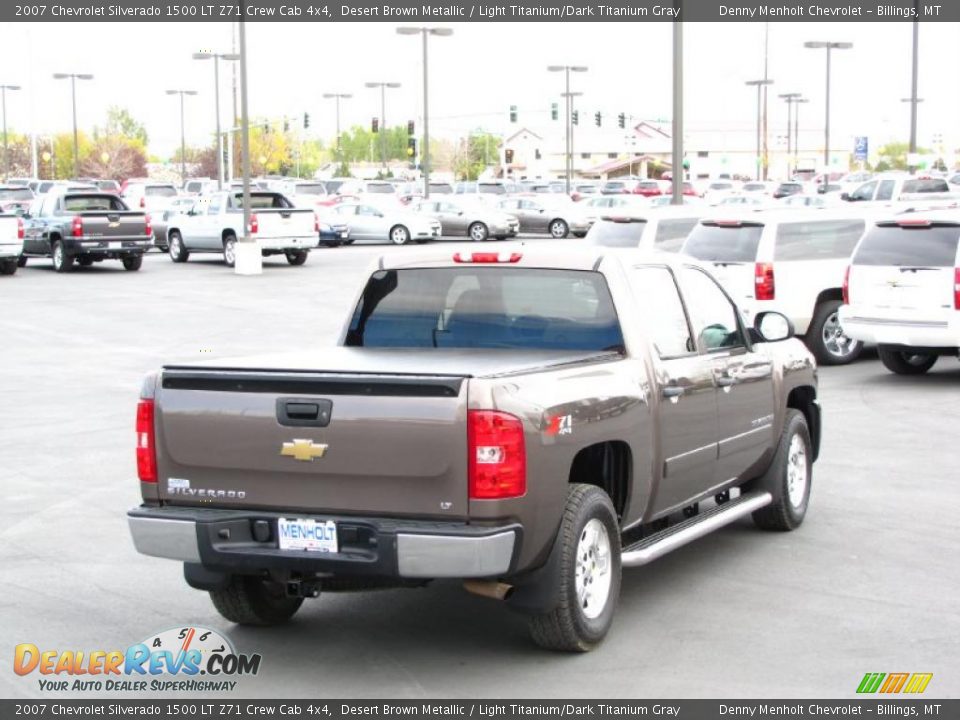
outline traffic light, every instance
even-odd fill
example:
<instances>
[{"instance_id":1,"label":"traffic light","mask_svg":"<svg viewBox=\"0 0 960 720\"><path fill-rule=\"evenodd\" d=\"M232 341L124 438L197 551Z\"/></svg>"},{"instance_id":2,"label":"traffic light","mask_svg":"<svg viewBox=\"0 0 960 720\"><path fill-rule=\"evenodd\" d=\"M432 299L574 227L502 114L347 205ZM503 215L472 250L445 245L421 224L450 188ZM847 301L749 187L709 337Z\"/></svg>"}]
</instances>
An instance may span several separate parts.
<instances>
[{"instance_id":1,"label":"traffic light","mask_svg":"<svg viewBox=\"0 0 960 720\"><path fill-rule=\"evenodd\" d=\"M373 117L371 123L371 132L375 134L379 133L379 118Z\"/></svg>"},{"instance_id":2,"label":"traffic light","mask_svg":"<svg viewBox=\"0 0 960 720\"><path fill-rule=\"evenodd\" d=\"M411 136L415 135L415 124L413 120L409 120L407 126L407 133L410 137Z\"/></svg>"},{"instance_id":3,"label":"traffic light","mask_svg":"<svg viewBox=\"0 0 960 720\"><path fill-rule=\"evenodd\" d=\"M417 142L415 137L408 138L407 152L407 156L411 158L416 157L416 148Z\"/></svg>"},{"instance_id":4,"label":"traffic light","mask_svg":"<svg viewBox=\"0 0 960 720\"><path fill-rule=\"evenodd\" d=\"M303 128L305 129L309 128L310 122L310 118L309 113L305 112L304 111L303 118Z\"/></svg>"},{"instance_id":5,"label":"traffic light","mask_svg":"<svg viewBox=\"0 0 960 720\"><path fill-rule=\"evenodd\" d=\"M516 123L518 118L517 105L511 105L509 109L509 119L511 123Z\"/></svg>"},{"instance_id":6,"label":"traffic light","mask_svg":"<svg viewBox=\"0 0 960 720\"><path fill-rule=\"evenodd\" d=\"M682 167L685 171L690 169L690 162L688 159L684 158L682 161Z\"/></svg>"},{"instance_id":7,"label":"traffic light","mask_svg":"<svg viewBox=\"0 0 960 720\"><path fill-rule=\"evenodd\" d=\"M284 133L285 133L289 132L290 126L289 120L286 118L284 118L283 125L283 129Z\"/></svg>"},{"instance_id":8,"label":"traffic light","mask_svg":"<svg viewBox=\"0 0 960 720\"><path fill-rule=\"evenodd\" d=\"M579 121L579 112L575 109L572 113L571 117L571 121L573 125L578 125Z\"/></svg>"},{"instance_id":9,"label":"traffic light","mask_svg":"<svg viewBox=\"0 0 960 720\"><path fill-rule=\"evenodd\" d=\"M558 103L551 103L551 120L555 121L558 120L559 110Z\"/></svg>"},{"instance_id":10,"label":"traffic light","mask_svg":"<svg viewBox=\"0 0 960 720\"><path fill-rule=\"evenodd\" d=\"M505 164L509 165L513 163L514 153L513 149L507 148L505 151Z\"/></svg>"},{"instance_id":11,"label":"traffic light","mask_svg":"<svg viewBox=\"0 0 960 720\"><path fill-rule=\"evenodd\" d=\"M618 125L620 129L625 129L626 119L625 113L620 113L618 116Z\"/></svg>"},{"instance_id":12,"label":"traffic light","mask_svg":"<svg viewBox=\"0 0 960 720\"><path fill-rule=\"evenodd\" d=\"M595 125L600 128L602 124L602 117L601 112L597 111L594 117L595 121Z\"/></svg>"}]
</instances>

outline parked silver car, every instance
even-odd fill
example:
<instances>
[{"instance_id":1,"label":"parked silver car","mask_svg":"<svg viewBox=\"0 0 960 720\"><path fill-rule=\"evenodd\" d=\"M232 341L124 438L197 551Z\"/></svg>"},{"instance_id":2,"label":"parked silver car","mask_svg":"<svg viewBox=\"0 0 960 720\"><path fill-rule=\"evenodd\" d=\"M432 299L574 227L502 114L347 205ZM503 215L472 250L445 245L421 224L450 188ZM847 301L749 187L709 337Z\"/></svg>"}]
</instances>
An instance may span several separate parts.
<instances>
[{"instance_id":1,"label":"parked silver car","mask_svg":"<svg viewBox=\"0 0 960 720\"><path fill-rule=\"evenodd\" d=\"M458 202L447 200L420 200L410 207L414 211L440 220L442 236L466 236L475 241L480 242L492 238L500 240L516 236L519 230L519 222L516 217L480 203Z\"/></svg>"},{"instance_id":2,"label":"parked silver car","mask_svg":"<svg viewBox=\"0 0 960 720\"><path fill-rule=\"evenodd\" d=\"M349 236L354 240L388 241L398 245L404 245L411 241L424 242L439 238L441 233L441 223L437 219L413 212L402 206L393 207L377 206L368 203L344 202L333 207L325 217L329 219L338 217L346 223L349 229Z\"/></svg>"},{"instance_id":3,"label":"parked silver car","mask_svg":"<svg viewBox=\"0 0 960 720\"><path fill-rule=\"evenodd\" d=\"M548 202L539 198L511 197L503 200L496 204L497 208L518 218L521 232L530 233L547 234L556 239L566 238L571 232L577 235L585 235L591 224L572 201L562 202Z\"/></svg>"}]
</instances>

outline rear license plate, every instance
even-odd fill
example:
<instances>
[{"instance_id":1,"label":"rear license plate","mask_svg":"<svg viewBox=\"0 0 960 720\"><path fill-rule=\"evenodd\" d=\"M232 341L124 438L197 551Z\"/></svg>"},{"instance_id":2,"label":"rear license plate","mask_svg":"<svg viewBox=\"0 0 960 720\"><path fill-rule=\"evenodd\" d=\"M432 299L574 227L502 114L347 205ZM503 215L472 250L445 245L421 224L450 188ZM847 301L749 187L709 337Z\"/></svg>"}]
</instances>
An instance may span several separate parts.
<instances>
[{"instance_id":1,"label":"rear license plate","mask_svg":"<svg viewBox=\"0 0 960 720\"><path fill-rule=\"evenodd\" d=\"M122 249L123 245L123 243L118 241L114 242L109 242L108 245L108 249L113 250L115 250Z\"/></svg>"},{"instance_id":2,"label":"rear license plate","mask_svg":"<svg viewBox=\"0 0 960 720\"><path fill-rule=\"evenodd\" d=\"M336 525L333 521L320 521L312 519L292 519L278 518L278 530L279 546L281 550L303 550L316 552L337 553L338 549Z\"/></svg>"}]
</instances>

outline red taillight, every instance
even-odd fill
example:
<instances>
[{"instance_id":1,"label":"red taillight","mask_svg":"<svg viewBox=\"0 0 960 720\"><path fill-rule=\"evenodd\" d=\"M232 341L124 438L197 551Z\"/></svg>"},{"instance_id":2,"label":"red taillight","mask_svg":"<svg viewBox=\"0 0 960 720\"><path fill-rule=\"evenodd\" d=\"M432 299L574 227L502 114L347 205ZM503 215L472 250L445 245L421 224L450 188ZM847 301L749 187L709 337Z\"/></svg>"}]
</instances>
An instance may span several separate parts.
<instances>
[{"instance_id":1,"label":"red taillight","mask_svg":"<svg viewBox=\"0 0 960 720\"><path fill-rule=\"evenodd\" d=\"M850 304L849 281L851 268L848 264L845 271L842 287L842 298L843 304Z\"/></svg>"},{"instance_id":2,"label":"red taillight","mask_svg":"<svg viewBox=\"0 0 960 720\"><path fill-rule=\"evenodd\" d=\"M456 253L453 257L454 263L518 263L522 258L522 253Z\"/></svg>"},{"instance_id":3,"label":"red taillight","mask_svg":"<svg viewBox=\"0 0 960 720\"><path fill-rule=\"evenodd\" d=\"M954 275L954 306L955 310L960 310L960 267L956 267Z\"/></svg>"},{"instance_id":4,"label":"red taillight","mask_svg":"<svg viewBox=\"0 0 960 720\"><path fill-rule=\"evenodd\" d=\"M140 208L146 208L145 197L141 197L140 200L139 204Z\"/></svg>"},{"instance_id":5,"label":"red taillight","mask_svg":"<svg viewBox=\"0 0 960 720\"><path fill-rule=\"evenodd\" d=\"M249 223L249 234L257 234L259 230L259 224L257 215L251 212Z\"/></svg>"},{"instance_id":6,"label":"red taillight","mask_svg":"<svg viewBox=\"0 0 960 720\"><path fill-rule=\"evenodd\" d=\"M153 235L152 223L152 219L150 214L145 214L145 235L149 237Z\"/></svg>"},{"instance_id":7,"label":"red taillight","mask_svg":"<svg viewBox=\"0 0 960 720\"><path fill-rule=\"evenodd\" d=\"M72 218L71 231L73 237L83 237L83 220L81 216L75 216Z\"/></svg>"},{"instance_id":8,"label":"red taillight","mask_svg":"<svg viewBox=\"0 0 960 720\"><path fill-rule=\"evenodd\" d=\"M157 469L154 426L154 399L141 399L137 404L136 427L136 456L138 476L141 482L157 482Z\"/></svg>"},{"instance_id":9,"label":"red taillight","mask_svg":"<svg viewBox=\"0 0 960 720\"><path fill-rule=\"evenodd\" d=\"M756 300L773 300L775 296L774 268L772 263L755 263L755 296Z\"/></svg>"},{"instance_id":10,"label":"red taillight","mask_svg":"<svg viewBox=\"0 0 960 720\"><path fill-rule=\"evenodd\" d=\"M22 219L18 217L17 220L18 225L17 234L18 239L23 240L25 237L25 229L24 224Z\"/></svg>"},{"instance_id":11,"label":"red taillight","mask_svg":"<svg viewBox=\"0 0 960 720\"><path fill-rule=\"evenodd\" d=\"M319 218L315 213L314 215L314 232L319 234L320 230L320 223Z\"/></svg>"},{"instance_id":12,"label":"red taillight","mask_svg":"<svg viewBox=\"0 0 960 720\"><path fill-rule=\"evenodd\" d=\"M468 410L468 475L469 495L470 499L503 499L523 496L526 491L526 465L524 432L521 420L514 416L499 411Z\"/></svg>"}]
</instances>

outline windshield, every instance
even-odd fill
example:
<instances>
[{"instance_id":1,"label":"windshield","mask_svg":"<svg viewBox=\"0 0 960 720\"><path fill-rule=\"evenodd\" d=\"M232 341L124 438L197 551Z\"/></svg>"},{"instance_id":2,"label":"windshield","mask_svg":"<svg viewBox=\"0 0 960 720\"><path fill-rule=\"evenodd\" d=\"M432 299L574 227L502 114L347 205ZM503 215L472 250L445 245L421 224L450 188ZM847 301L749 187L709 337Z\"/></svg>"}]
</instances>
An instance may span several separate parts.
<instances>
[{"instance_id":1,"label":"windshield","mask_svg":"<svg viewBox=\"0 0 960 720\"><path fill-rule=\"evenodd\" d=\"M144 192L145 196L152 197L176 197L178 193L176 189L172 186L146 186Z\"/></svg>"},{"instance_id":2,"label":"windshield","mask_svg":"<svg viewBox=\"0 0 960 720\"><path fill-rule=\"evenodd\" d=\"M496 183L478 183L477 188L478 192L486 194L506 194L506 190L503 185Z\"/></svg>"},{"instance_id":3,"label":"windshield","mask_svg":"<svg viewBox=\"0 0 960 720\"><path fill-rule=\"evenodd\" d=\"M880 225L868 230L860 244L853 258L853 264L862 265L903 267L908 266L953 267L956 261L958 241L960 237L960 225L940 225L912 227L902 227L895 225Z\"/></svg>"},{"instance_id":4,"label":"windshield","mask_svg":"<svg viewBox=\"0 0 960 720\"><path fill-rule=\"evenodd\" d=\"M384 347L485 348L595 351L612 350L623 351L623 337L604 276L597 272L488 266L484 267L405 269L376 272L370 279L352 318L346 341L347 346Z\"/></svg>"},{"instance_id":5,"label":"windshield","mask_svg":"<svg viewBox=\"0 0 960 720\"><path fill-rule=\"evenodd\" d=\"M705 222L698 225L692 230L683 247L684 253L701 260L716 262L754 262L763 228L762 224L746 223L731 225L721 225L710 222Z\"/></svg>"},{"instance_id":6,"label":"windshield","mask_svg":"<svg viewBox=\"0 0 960 720\"><path fill-rule=\"evenodd\" d=\"M607 247L638 247L646 224L646 220L637 220L626 222L602 220L593 224L587 234L586 239L588 243Z\"/></svg>"},{"instance_id":7,"label":"windshield","mask_svg":"<svg viewBox=\"0 0 960 720\"><path fill-rule=\"evenodd\" d=\"M316 183L318 184L297 184L294 189L294 194L301 195L326 195L327 193L326 189L322 184Z\"/></svg>"},{"instance_id":8,"label":"windshield","mask_svg":"<svg viewBox=\"0 0 960 720\"><path fill-rule=\"evenodd\" d=\"M34 197L33 193L28 188L24 187L22 188L8 188L0 189L0 200L31 201Z\"/></svg>"}]
</instances>

